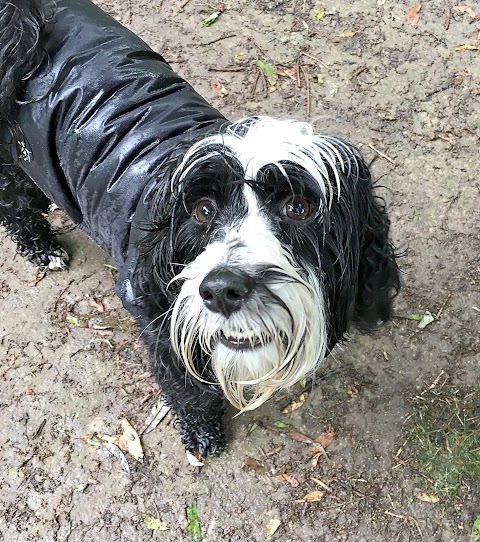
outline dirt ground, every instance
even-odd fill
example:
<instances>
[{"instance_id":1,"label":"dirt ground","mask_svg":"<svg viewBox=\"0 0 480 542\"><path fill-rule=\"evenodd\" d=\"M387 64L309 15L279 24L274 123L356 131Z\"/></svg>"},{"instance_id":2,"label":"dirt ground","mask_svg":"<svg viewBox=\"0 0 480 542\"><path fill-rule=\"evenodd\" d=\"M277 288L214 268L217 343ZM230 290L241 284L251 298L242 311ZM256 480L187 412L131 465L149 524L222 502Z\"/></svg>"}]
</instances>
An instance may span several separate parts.
<instances>
[{"instance_id":1,"label":"dirt ground","mask_svg":"<svg viewBox=\"0 0 480 542\"><path fill-rule=\"evenodd\" d=\"M460 6L444 0L422 2L417 25L407 22L407 11L415 5L391 0L349 0L322 3L311 0L236 0L214 5L176 0L99 1L108 11L140 35L231 120L258 113L313 121L318 130L341 135L362 147L384 189L379 190L389 203L395 241L402 250L403 290L396 303L397 316L430 311L439 317L422 332L415 322L399 317L374 336L353 336L352 342L325 362L319 373L320 382L300 409L284 415L280 401L228 422L230 443L224 455L211 459L199 473L187 463L178 433L168 420L142 438L146 458L142 464L128 458L129 472L103 447L94 447L80 438L93 433L117 434L124 416L139 430L157 399L143 350L113 292L115 273L107 256L78 231L67 228L60 238L73 258L69 271L49 274L34 287L35 269L15 254L13 243L2 237L0 245L0 542L189 540L183 529L185 509L195 498L204 540L232 542L273 540L296 541L469 541L473 521L480 513L480 484L473 482L454 501L422 502L405 442L414 411L411 399L444 379L461 392L478 391L480 380L480 165L480 7L470 0ZM310 446L266 429L258 421L269 415L315 438L332 427L337 431L325 457L312 467ZM113 331L72 326L67 315L98 314L88 301L93 296L116 321ZM259 59L275 69L277 89L269 89L255 62ZM151 530L140 514L161 518L170 530ZM212 26L202 26L202 20L223 7L223 11ZM298 502L309 492L325 492L318 502ZM281 521L274 535L265 533L272 520ZM248 457L262 462L254 468L244 467ZM52 217L57 225L66 226L58 210Z\"/></svg>"}]
</instances>

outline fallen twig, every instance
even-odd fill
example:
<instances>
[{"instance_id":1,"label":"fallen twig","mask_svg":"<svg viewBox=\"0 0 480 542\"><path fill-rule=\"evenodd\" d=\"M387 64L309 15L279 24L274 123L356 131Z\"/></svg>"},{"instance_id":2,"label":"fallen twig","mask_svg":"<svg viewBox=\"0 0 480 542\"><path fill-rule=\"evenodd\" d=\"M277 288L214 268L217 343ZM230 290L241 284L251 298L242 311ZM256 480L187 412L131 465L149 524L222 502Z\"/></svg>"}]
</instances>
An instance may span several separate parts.
<instances>
[{"instance_id":1,"label":"fallen twig","mask_svg":"<svg viewBox=\"0 0 480 542\"><path fill-rule=\"evenodd\" d=\"M260 76L260 71L257 71L257 72L253 86L250 94L250 98L252 98L255 96L256 90Z\"/></svg>"},{"instance_id":2,"label":"fallen twig","mask_svg":"<svg viewBox=\"0 0 480 542\"><path fill-rule=\"evenodd\" d=\"M371 144L368 145L368 146L381 157L388 161L395 166L396 166L396 164L394 160L385 154L380 151L375 147Z\"/></svg>"},{"instance_id":3,"label":"fallen twig","mask_svg":"<svg viewBox=\"0 0 480 542\"><path fill-rule=\"evenodd\" d=\"M244 67L228 67L220 68L214 67L210 67L209 66L208 71L213 72L239 72L244 70Z\"/></svg>"},{"instance_id":4,"label":"fallen twig","mask_svg":"<svg viewBox=\"0 0 480 542\"><path fill-rule=\"evenodd\" d=\"M305 80L307 97L307 112L306 110L307 115L307 119L310 118L311 110L311 105L310 88L310 84L307 71L306 70L303 65L302 67L301 65L301 69Z\"/></svg>"},{"instance_id":5,"label":"fallen twig","mask_svg":"<svg viewBox=\"0 0 480 542\"><path fill-rule=\"evenodd\" d=\"M204 43L200 43L199 46L206 46L211 45L220 41L236 36L236 33L229 33L222 36L220 37L208 42Z\"/></svg>"},{"instance_id":6,"label":"fallen twig","mask_svg":"<svg viewBox=\"0 0 480 542\"><path fill-rule=\"evenodd\" d=\"M296 65L296 85L297 89L300 89L301 87L301 79L300 68L300 64L299 60L297 60Z\"/></svg>"},{"instance_id":7,"label":"fallen twig","mask_svg":"<svg viewBox=\"0 0 480 542\"><path fill-rule=\"evenodd\" d=\"M445 24L444 26L445 30L448 30L450 25L451 17L451 8L449 4L447 3L446 7L446 11Z\"/></svg>"},{"instance_id":8,"label":"fallen twig","mask_svg":"<svg viewBox=\"0 0 480 542\"><path fill-rule=\"evenodd\" d=\"M303 51L300 54L312 59L321 65L328 70L328 65L319 59L310 54Z\"/></svg>"},{"instance_id":9,"label":"fallen twig","mask_svg":"<svg viewBox=\"0 0 480 542\"><path fill-rule=\"evenodd\" d=\"M438 320L440 317L445 307L452 295L452 293L450 293L447 297L444 302L441 306L435 317L435 320Z\"/></svg>"},{"instance_id":10,"label":"fallen twig","mask_svg":"<svg viewBox=\"0 0 480 542\"><path fill-rule=\"evenodd\" d=\"M352 80L357 78L357 77L368 69L366 65L357 69L352 75L350 79Z\"/></svg>"},{"instance_id":11,"label":"fallen twig","mask_svg":"<svg viewBox=\"0 0 480 542\"><path fill-rule=\"evenodd\" d=\"M389 516L401 519L407 523L412 524L416 527L418 531L421 538L423 537L423 534L417 521L413 516L408 516L397 514L384 510L384 513Z\"/></svg>"},{"instance_id":12,"label":"fallen twig","mask_svg":"<svg viewBox=\"0 0 480 542\"><path fill-rule=\"evenodd\" d=\"M53 310L56 310L58 304L60 300L63 295L74 281L75 280L71 280L60 292L56 297L53 306Z\"/></svg>"}]
</instances>

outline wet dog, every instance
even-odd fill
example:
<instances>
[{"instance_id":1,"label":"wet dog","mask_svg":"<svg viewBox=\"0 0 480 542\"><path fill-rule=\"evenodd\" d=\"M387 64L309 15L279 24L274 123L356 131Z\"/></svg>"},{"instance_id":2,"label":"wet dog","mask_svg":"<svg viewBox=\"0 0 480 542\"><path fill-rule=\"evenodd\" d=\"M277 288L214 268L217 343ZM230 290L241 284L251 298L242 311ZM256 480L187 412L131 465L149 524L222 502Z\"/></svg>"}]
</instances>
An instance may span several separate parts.
<instances>
[{"instance_id":1,"label":"wet dog","mask_svg":"<svg viewBox=\"0 0 480 542\"><path fill-rule=\"evenodd\" d=\"M116 290L126 308L135 316L150 354L153 374L178 417L185 446L204 455L221 450L225 444L222 422L225 398L241 411L255 409L280 389L287 388L312 373L352 326L367 331L390 318L392 299L400 285L394 249L389 239L389 221L383 202L374 195L371 174L361 154L351 144L333 136L315 134L310 124L258 116L230 123L141 40L87 0L0 0L0 138L3 143L0 173L0 219L21 254L43 269L60 269L67 264L68 256L58 243L44 216L52 200L113 257L120 273Z\"/></svg>"}]
</instances>

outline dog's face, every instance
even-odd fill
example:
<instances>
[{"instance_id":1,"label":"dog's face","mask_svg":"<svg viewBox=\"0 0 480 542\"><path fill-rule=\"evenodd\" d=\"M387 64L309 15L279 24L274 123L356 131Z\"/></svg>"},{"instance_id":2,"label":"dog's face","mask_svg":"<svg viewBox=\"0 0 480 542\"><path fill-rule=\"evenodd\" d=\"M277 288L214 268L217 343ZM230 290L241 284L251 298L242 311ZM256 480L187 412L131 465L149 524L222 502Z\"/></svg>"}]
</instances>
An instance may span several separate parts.
<instances>
[{"instance_id":1,"label":"dog's face","mask_svg":"<svg viewBox=\"0 0 480 542\"><path fill-rule=\"evenodd\" d=\"M397 287L398 277L392 248L388 240L388 222L383 207L374 199L368 168L353 148L339 139L314 135L309 124L256 118L241 121L228 127L225 133L204 138L175 160L168 179L163 178L151 201L152 230L146 243L151 276L158 293L167 300L170 338L173 350L192 375L205 382L217 381L232 404L243 411L256 408L280 388L288 387L308 375L343 336L352 321L366 328L389 317L391 289Z\"/></svg>"}]
</instances>

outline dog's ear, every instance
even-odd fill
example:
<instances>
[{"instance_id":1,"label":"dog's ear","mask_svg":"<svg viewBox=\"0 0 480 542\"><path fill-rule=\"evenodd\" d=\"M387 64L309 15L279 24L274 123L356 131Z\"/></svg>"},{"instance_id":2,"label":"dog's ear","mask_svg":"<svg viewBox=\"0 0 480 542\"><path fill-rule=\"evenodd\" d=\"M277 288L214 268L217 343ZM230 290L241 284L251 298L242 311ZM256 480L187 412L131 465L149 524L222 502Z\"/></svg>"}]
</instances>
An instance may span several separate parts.
<instances>
[{"instance_id":1,"label":"dog's ear","mask_svg":"<svg viewBox=\"0 0 480 542\"><path fill-rule=\"evenodd\" d=\"M360 195L364 197L361 229L360 248L358 271L358 284L354 316L354 321L359 330L366 331L374 329L382 322L387 322L391 318L392 302L393 298L397 295L400 287L399 271L396 259L397 255L389 237L390 221L388 217L383 199L374 195L370 178L367 191ZM366 164L367 176L371 177Z\"/></svg>"},{"instance_id":2,"label":"dog's ear","mask_svg":"<svg viewBox=\"0 0 480 542\"><path fill-rule=\"evenodd\" d=\"M137 280L144 294L152 296L157 300L167 296L167 289L169 282L175 273L172 269L174 240L175 233L173 228L175 217L178 211L179 199L172 191L172 179L190 146L190 141L176 146L172 153L166 158L159 168L155 184L151 188L146 205L146 213L139 227L142 232L137 243L138 253Z\"/></svg>"}]
</instances>

